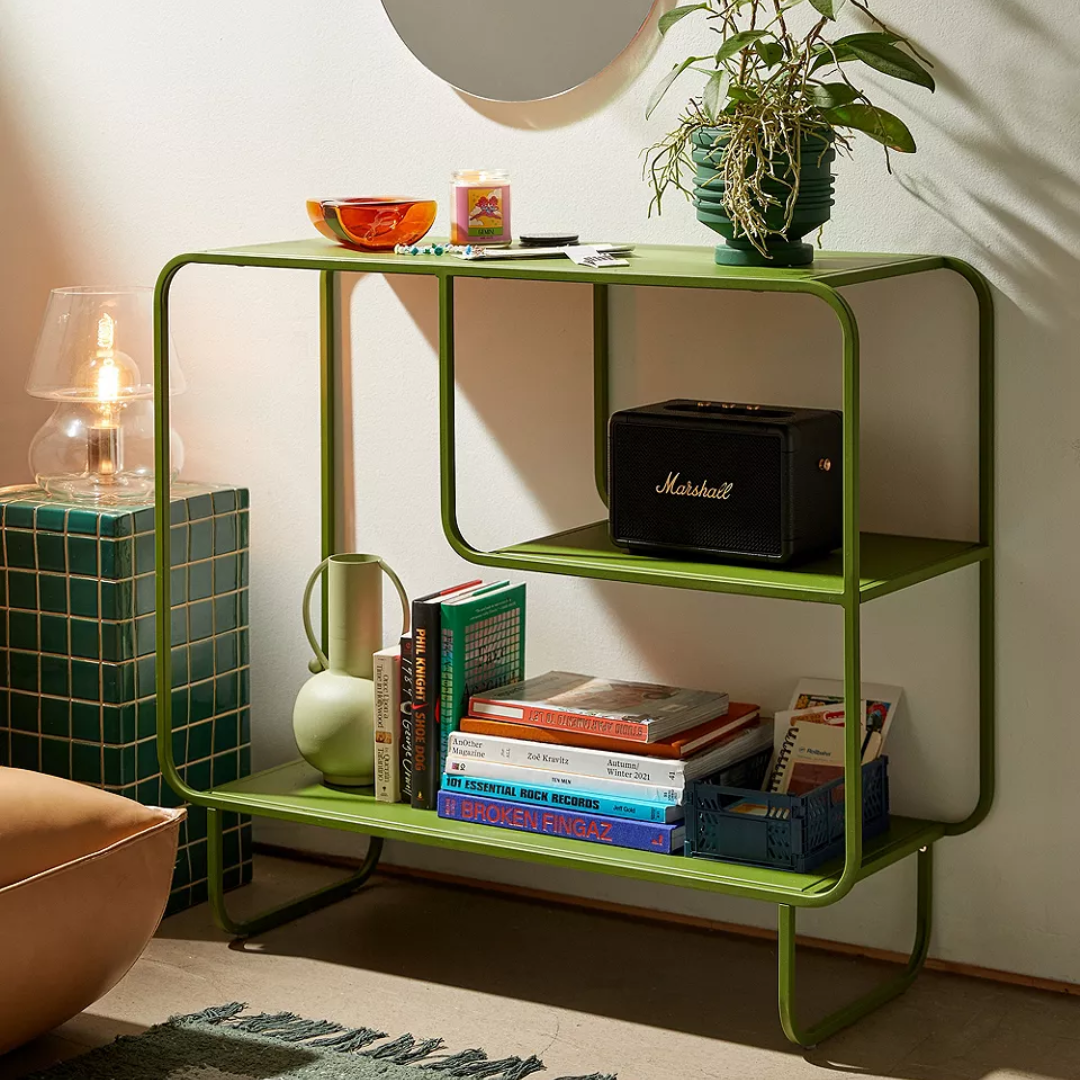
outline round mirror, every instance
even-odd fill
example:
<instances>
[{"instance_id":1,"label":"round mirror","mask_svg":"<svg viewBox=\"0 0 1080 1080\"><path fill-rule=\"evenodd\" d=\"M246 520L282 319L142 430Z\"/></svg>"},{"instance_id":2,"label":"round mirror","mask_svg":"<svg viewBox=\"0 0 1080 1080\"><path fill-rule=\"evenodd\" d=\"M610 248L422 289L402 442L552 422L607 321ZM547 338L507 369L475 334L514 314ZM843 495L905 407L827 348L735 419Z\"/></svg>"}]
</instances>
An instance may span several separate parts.
<instances>
[{"instance_id":1,"label":"round mirror","mask_svg":"<svg viewBox=\"0 0 1080 1080\"><path fill-rule=\"evenodd\" d=\"M551 98L579 86L603 71L634 41L658 0L383 0L383 5L402 40L423 65L459 90L487 100L521 102Z\"/></svg>"}]
</instances>

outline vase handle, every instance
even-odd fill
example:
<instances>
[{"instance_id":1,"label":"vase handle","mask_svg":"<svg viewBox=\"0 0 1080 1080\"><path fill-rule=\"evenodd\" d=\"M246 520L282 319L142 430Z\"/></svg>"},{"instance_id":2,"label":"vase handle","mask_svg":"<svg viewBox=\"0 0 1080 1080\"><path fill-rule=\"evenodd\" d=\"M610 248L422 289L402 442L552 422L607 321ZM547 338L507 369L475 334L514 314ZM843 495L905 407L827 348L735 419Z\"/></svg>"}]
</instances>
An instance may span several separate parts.
<instances>
[{"instance_id":1,"label":"vase handle","mask_svg":"<svg viewBox=\"0 0 1080 1080\"><path fill-rule=\"evenodd\" d=\"M310 597L316 582L334 556L329 556L321 561L309 577L303 594L302 607L303 626L308 640L316 658L308 663L309 669L314 673L329 669L329 661L322 649L313 630L310 614ZM392 568L381 557L375 556L373 558L393 584L401 603L403 616L402 636L410 631L410 605L408 597L399 578Z\"/></svg>"}]
</instances>

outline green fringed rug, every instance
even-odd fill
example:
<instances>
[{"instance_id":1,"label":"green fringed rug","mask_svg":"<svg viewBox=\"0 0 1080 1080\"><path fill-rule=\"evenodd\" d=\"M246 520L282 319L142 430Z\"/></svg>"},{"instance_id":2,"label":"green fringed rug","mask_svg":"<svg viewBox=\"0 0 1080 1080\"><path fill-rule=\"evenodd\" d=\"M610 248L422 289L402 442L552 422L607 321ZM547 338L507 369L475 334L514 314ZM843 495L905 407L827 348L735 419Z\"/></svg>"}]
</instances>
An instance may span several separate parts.
<instances>
[{"instance_id":1,"label":"green fringed rug","mask_svg":"<svg viewBox=\"0 0 1080 1080\"><path fill-rule=\"evenodd\" d=\"M537 1057L492 1059L480 1048L448 1053L441 1038L418 1039L408 1033L392 1040L384 1032L369 1028L348 1028L333 1021L304 1019L291 1013L244 1015L244 1003L231 1003L186 1016L179 1016L140 1035L119 1037L115 1042L36 1074L31 1080L279 1080L522 1080L546 1068ZM617 1080L614 1075L596 1073L558 1080Z\"/></svg>"}]
</instances>

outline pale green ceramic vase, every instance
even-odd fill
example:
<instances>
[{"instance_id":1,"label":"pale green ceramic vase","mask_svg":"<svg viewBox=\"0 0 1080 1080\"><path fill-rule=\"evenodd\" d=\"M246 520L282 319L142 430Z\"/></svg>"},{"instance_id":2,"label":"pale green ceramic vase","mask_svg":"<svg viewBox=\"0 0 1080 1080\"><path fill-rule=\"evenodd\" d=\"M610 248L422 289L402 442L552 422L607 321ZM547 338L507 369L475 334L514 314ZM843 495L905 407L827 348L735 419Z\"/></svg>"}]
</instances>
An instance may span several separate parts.
<instances>
[{"instance_id":1,"label":"pale green ceramic vase","mask_svg":"<svg viewBox=\"0 0 1080 1080\"><path fill-rule=\"evenodd\" d=\"M373 654L382 648L382 573L393 582L403 606L403 634L409 630L409 601L396 574L380 557L368 554L342 554L329 557L314 570L306 586L303 601L303 626L317 659L316 674L301 688L294 707L293 722L295 739L301 755L323 774L326 784L347 787L365 787L374 784L374 707ZM327 573L328 631L326 655L322 650L310 623L310 593L325 567Z\"/></svg>"}]
</instances>

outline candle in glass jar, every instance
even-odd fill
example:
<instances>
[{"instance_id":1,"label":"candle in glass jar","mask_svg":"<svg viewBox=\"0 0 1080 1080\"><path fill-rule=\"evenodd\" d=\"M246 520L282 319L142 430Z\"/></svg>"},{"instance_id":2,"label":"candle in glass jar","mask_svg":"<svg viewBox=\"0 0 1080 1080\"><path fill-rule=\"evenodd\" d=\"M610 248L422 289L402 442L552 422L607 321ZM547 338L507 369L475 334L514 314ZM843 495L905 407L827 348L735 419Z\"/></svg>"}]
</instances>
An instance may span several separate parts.
<instances>
[{"instance_id":1,"label":"candle in glass jar","mask_svg":"<svg viewBox=\"0 0 1080 1080\"><path fill-rule=\"evenodd\" d=\"M452 173L451 202L451 243L466 245L508 245L512 240L510 210L510 178L506 170L459 170Z\"/></svg>"}]
</instances>

